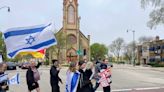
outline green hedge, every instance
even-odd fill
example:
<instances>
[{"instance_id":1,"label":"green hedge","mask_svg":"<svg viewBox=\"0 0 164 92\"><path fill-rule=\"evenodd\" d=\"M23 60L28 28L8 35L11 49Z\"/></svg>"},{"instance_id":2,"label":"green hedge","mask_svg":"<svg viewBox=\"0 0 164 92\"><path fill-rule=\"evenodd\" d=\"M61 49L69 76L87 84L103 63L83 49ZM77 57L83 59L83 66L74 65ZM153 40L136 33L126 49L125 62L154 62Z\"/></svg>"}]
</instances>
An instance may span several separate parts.
<instances>
[{"instance_id":1,"label":"green hedge","mask_svg":"<svg viewBox=\"0 0 164 92\"><path fill-rule=\"evenodd\" d=\"M149 63L147 64L153 67L164 67L164 63L153 62L151 62Z\"/></svg>"}]
</instances>

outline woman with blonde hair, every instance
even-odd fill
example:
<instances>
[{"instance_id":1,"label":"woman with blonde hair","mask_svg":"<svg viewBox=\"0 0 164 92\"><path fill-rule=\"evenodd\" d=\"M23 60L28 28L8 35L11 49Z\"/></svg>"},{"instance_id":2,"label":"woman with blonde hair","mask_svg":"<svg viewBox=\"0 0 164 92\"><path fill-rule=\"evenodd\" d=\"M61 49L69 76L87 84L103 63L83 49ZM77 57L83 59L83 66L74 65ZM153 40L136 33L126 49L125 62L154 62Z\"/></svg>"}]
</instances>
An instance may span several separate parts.
<instances>
[{"instance_id":1,"label":"woman with blonde hair","mask_svg":"<svg viewBox=\"0 0 164 92\"><path fill-rule=\"evenodd\" d=\"M91 63L90 61L86 63L86 70L93 69L94 65L92 61Z\"/></svg>"},{"instance_id":2,"label":"woman with blonde hair","mask_svg":"<svg viewBox=\"0 0 164 92\"><path fill-rule=\"evenodd\" d=\"M40 75L38 70L37 70L41 64L41 63L38 62L37 66L35 61L31 61L30 64L30 65L26 73L26 78L28 89L29 92L30 92L36 89L37 92L40 92L40 90L38 82L40 79Z\"/></svg>"},{"instance_id":3,"label":"woman with blonde hair","mask_svg":"<svg viewBox=\"0 0 164 92\"><path fill-rule=\"evenodd\" d=\"M79 82L80 74L77 70L77 63L75 62L71 62L68 70L66 76L67 74L66 85L66 92L77 92L77 87Z\"/></svg>"},{"instance_id":4,"label":"woman with blonde hair","mask_svg":"<svg viewBox=\"0 0 164 92\"><path fill-rule=\"evenodd\" d=\"M87 83L88 87L89 90L90 88L90 92L94 92L93 87L91 80L93 79L94 71L93 73L94 69L93 71L94 67L94 66L93 62L90 62L90 61L86 63L86 68L85 72L86 80L90 81L88 85Z\"/></svg>"},{"instance_id":5,"label":"woman with blonde hair","mask_svg":"<svg viewBox=\"0 0 164 92\"><path fill-rule=\"evenodd\" d=\"M92 62L79 61L78 65L79 65L80 78L78 87L78 91L76 92L94 92L93 89L93 87L91 81L91 77L93 72L92 71L92 64L93 66Z\"/></svg>"}]
</instances>

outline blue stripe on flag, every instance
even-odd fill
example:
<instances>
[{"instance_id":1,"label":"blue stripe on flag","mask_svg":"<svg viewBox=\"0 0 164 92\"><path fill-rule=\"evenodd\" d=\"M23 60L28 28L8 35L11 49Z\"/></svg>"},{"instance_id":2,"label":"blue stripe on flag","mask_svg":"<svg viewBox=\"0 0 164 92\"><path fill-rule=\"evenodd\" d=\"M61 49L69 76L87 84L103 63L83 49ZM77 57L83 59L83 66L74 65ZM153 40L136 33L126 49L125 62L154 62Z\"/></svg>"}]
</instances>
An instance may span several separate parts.
<instances>
[{"instance_id":1,"label":"blue stripe on flag","mask_svg":"<svg viewBox=\"0 0 164 92\"><path fill-rule=\"evenodd\" d=\"M8 74L1 74L0 77L6 76Z\"/></svg>"},{"instance_id":2,"label":"blue stripe on flag","mask_svg":"<svg viewBox=\"0 0 164 92\"><path fill-rule=\"evenodd\" d=\"M39 44L35 45L31 47L23 48L15 51L8 54L10 57L13 57L18 51L23 50L33 49L36 50L45 46L51 45L52 44L56 42L58 42L54 39L50 39L50 40L43 42Z\"/></svg>"},{"instance_id":3,"label":"blue stripe on flag","mask_svg":"<svg viewBox=\"0 0 164 92\"><path fill-rule=\"evenodd\" d=\"M17 82L19 85L19 72L17 75Z\"/></svg>"},{"instance_id":4,"label":"blue stripe on flag","mask_svg":"<svg viewBox=\"0 0 164 92\"><path fill-rule=\"evenodd\" d=\"M78 73L74 73L74 74L71 81L71 91L69 92L73 92L74 88L75 90L76 85L79 85L77 84L78 82L77 83L79 75Z\"/></svg>"},{"instance_id":5,"label":"blue stripe on flag","mask_svg":"<svg viewBox=\"0 0 164 92\"><path fill-rule=\"evenodd\" d=\"M11 36L15 36L20 35L30 34L43 31L43 29L50 25L52 24L50 24L45 26L39 27L38 27L33 28L35 27L31 28L26 29L28 28L20 29L15 29L15 31L11 31L4 33L4 35L5 39L6 39Z\"/></svg>"}]
</instances>

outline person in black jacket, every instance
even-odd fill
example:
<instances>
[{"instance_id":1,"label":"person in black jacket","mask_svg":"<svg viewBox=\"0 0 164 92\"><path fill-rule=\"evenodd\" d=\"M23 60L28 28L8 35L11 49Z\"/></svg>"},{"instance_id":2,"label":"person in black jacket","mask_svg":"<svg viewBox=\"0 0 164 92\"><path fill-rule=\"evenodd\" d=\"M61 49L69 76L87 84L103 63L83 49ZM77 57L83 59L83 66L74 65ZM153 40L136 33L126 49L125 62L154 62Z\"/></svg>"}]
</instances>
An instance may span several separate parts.
<instances>
[{"instance_id":1,"label":"person in black jacket","mask_svg":"<svg viewBox=\"0 0 164 92\"><path fill-rule=\"evenodd\" d=\"M86 66L86 62L82 61L79 61L79 66L80 78L78 86L78 88L77 92L93 92L93 90L90 78L92 74L92 71L89 69L85 71Z\"/></svg>"},{"instance_id":2,"label":"person in black jacket","mask_svg":"<svg viewBox=\"0 0 164 92\"><path fill-rule=\"evenodd\" d=\"M92 83L91 79L92 80L93 80L94 72L93 73L93 68L94 66L92 62L87 62L86 64L86 68L85 73L86 79L84 79L90 82L86 85L88 87L89 91L90 92L94 92L93 86Z\"/></svg>"},{"instance_id":3,"label":"person in black jacket","mask_svg":"<svg viewBox=\"0 0 164 92\"><path fill-rule=\"evenodd\" d=\"M60 69L59 66L58 60L52 60L52 64L54 65L51 66L50 73L50 83L52 88L52 92L60 92L59 81L62 83L62 81L58 74L59 74Z\"/></svg>"},{"instance_id":4,"label":"person in black jacket","mask_svg":"<svg viewBox=\"0 0 164 92\"><path fill-rule=\"evenodd\" d=\"M38 62L37 67L35 61L31 61L31 63L26 73L26 78L28 89L29 92L30 92L35 89L36 89L37 92L40 92L39 83L38 85L38 80L40 80L40 76L38 70L37 70L41 64L41 63Z\"/></svg>"}]
</instances>

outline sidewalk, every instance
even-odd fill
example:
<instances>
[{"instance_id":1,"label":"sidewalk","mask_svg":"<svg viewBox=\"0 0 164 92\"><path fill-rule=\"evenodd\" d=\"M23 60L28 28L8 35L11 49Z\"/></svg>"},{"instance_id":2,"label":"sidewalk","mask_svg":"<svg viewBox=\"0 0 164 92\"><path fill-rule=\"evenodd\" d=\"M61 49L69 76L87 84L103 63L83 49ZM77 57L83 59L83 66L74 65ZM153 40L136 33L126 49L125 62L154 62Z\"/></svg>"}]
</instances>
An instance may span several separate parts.
<instances>
[{"instance_id":1,"label":"sidewalk","mask_svg":"<svg viewBox=\"0 0 164 92\"><path fill-rule=\"evenodd\" d=\"M145 68L156 71L164 72L164 67L152 67L147 65L145 66L142 65L138 66L134 66L137 67L141 68L139 67L144 68Z\"/></svg>"},{"instance_id":2,"label":"sidewalk","mask_svg":"<svg viewBox=\"0 0 164 92\"><path fill-rule=\"evenodd\" d=\"M157 71L164 72L164 67L158 67L144 66L142 65L138 66L134 66L127 64L114 64L114 67L112 68L119 69L126 69L124 68L129 69L146 69L150 70L148 69L155 71Z\"/></svg>"}]
</instances>

